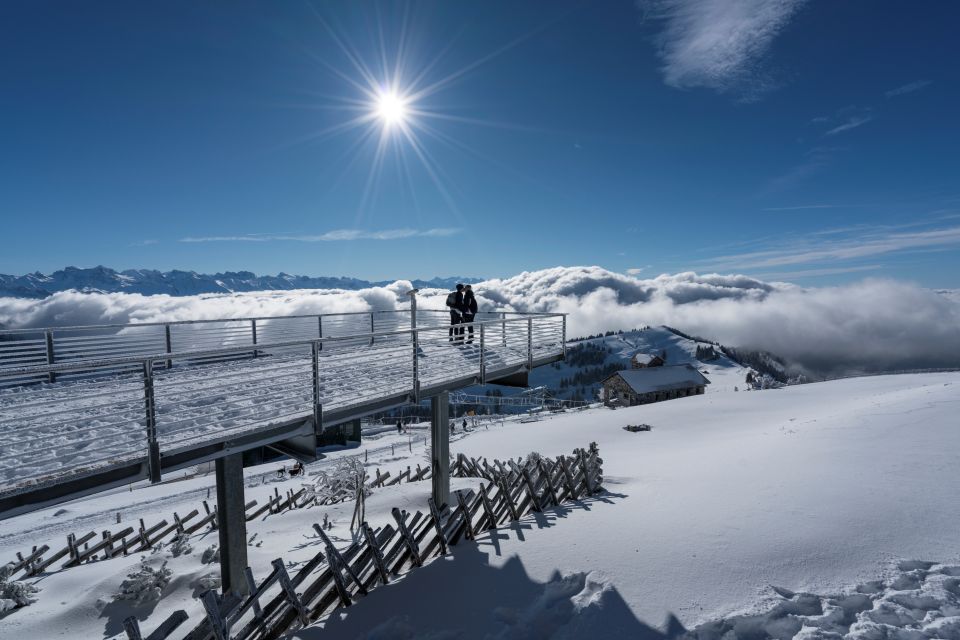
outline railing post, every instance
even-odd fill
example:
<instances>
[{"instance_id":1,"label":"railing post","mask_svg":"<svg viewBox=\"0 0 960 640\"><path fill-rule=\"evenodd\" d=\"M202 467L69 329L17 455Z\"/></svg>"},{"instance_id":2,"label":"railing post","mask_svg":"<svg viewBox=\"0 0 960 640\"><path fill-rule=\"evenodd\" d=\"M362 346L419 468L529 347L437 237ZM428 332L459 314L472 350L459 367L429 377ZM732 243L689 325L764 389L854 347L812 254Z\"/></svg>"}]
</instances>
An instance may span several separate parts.
<instances>
[{"instance_id":1,"label":"railing post","mask_svg":"<svg viewBox=\"0 0 960 640\"><path fill-rule=\"evenodd\" d=\"M168 323L164 325L165 333L165 349L168 354L172 353L172 344L171 327ZM172 360L168 359L166 362L166 368L168 369L172 368Z\"/></svg>"},{"instance_id":2,"label":"railing post","mask_svg":"<svg viewBox=\"0 0 960 640\"><path fill-rule=\"evenodd\" d=\"M562 316L562 347L563 359L566 360L567 350L567 342L566 338L567 332L567 315L564 313Z\"/></svg>"},{"instance_id":3,"label":"railing post","mask_svg":"<svg viewBox=\"0 0 960 640\"><path fill-rule=\"evenodd\" d=\"M528 318L527 329L527 359L528 363L527 365L528 371L532 371L533 367L532 337L533 318Z\"/></svg>"},{"instance_id":4,"label":"railing post","mask_svg":"<svg viewBox=\"0 0 960 640\"><path fill-rule=\"evenodd\" d=\"M322 431L322 411L320 391L319 360L319 352L321 345L319 341L313 341L311 344L313 395L313 413L315 433L320 434Z\"/></svg>"},{"instance_id":5,"label":"railing post","mask_svg":"<svg viewBox=\"0 0 960 640\"><path fill-rule=\"evenodd\" d=\"M506 316L506 312L501 312L500 314L502 322L502 346L505 347L507 346L507 339Z\"/></svg>"},{"instance_id":6,"label":"railing post","mask_svg":"<svg viewBox=\"0 0 960 640\"><path fill-rule=\"evenodd\" d=\"M371 311L370 316L370 334L371 332L370 342L371 347L374 343L375 339L373 334L375 333L375 326L374 313L375 312Z\"/></svg>"},{"instance_id":7,"label":"railing post","mask_svg":"<svg viewBox=\"0 0 960 640\"><path fill-rule=\"evenodd\" d=\"M256 319L251 319L251 330L252 344L256 347L258 341L257 338L257 326ZM258 354L257 348L253 352L253 357L256 358Z\"/></svg>"},{"instance_id":8,"label":"railing post","mask_svg":"<svg viewBox=\"0 0 960 640\"><path fill-rule=\"evenodd\" d=\"M150 481L154 483L159 482L161 478L160 457L159 446L157 438L156 410L153 371L153 362L145 359L143 367L146 424L148 455L148 471Z\"/></svg>"},{"instance_id":9,"label":"railing post","mask_svg":"<svg viewBox=\"0 0 960 640\"><path fill-rule=\"evenodd\" d=\"M318 338L323 338L323 334L322 315L318 315ZM323 342L319 342L319 350L322 350L323 346Z\"/></svg>"},{"instance_id":10,"label":"railing post","mask_svg":"<svg viewBox=\"0 0 960 640\"><path fill-rule=\"evenodd\" d=\"M51 330L45 331L46 354L47 364L50 365L54 364L55 359L53 335ZM56 373L51 370L48 374L48 379L51 384L56 381Z\"/></svg>"},{"instance_id":11,"label":"railing post","mask_svg":"<svg viewBox=\"0 0 960 640\"><path fill-rule=\"evenodd\" d=\"M418 289L414 289L407 293L411 299L410 305L411 321L411 329L417 329L417 299L416 295L419 291Z\"/></svg>"},{"instance_id":12,"label":"railing post","mask_svg":"<svg viewBox=\"0 0 960 640\"><path fill-rule=\"evenodd\" d=\"M418 357L419 347L418 332L414 329L411 333L412 337L413 359L413 376L412 397L414 403L419 404L419 394L420 390L419 373L419 361Z\"/></svg>"},{"instance_id":13,"label":"railing post","mask_svg":"<svg viewBox=\"0 0 960 640\"><path fill-rule=\"evenodd\" d=\"M479 328L480 360L480 384L486 384L486 366L484 349L485 351L485 325L481 324Z\"/></svg>"}]
</instances>

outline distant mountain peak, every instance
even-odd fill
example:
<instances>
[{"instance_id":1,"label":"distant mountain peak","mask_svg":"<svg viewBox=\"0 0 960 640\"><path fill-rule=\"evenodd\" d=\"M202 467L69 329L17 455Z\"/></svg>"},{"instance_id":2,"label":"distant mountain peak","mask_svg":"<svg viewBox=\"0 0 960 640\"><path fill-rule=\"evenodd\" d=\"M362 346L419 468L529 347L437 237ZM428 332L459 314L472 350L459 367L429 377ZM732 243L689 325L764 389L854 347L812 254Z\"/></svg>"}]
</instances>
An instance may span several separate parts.
<instances>
[{"instance_id":1,"label":"distant mountain peak","mask_svg":"<svg viewBox=\"0 0 960 640\"><path fill-rule=\"evenodd\" d=\"M371 281L348 277L317 277L294 275L282 272L274 276L269 275L261 276L249 271L228 271L212 274L206 274L176 269L164 272L150 269L128 269L119 272L102 264L91 268L65 267L48 275L38 272L17 276L0 274L0 297L43 298L60 291L71 290L111 293L115 292L138 293L146 295L161 294L179 296L214 293L302 289L334 289L355 290L392 284L393 281ZM480 283L480 278L458 276L454 277L437 277L427 280L416 279L411 281L415 288L452 288L458 283Z\"/></svg>"}]
</instances>

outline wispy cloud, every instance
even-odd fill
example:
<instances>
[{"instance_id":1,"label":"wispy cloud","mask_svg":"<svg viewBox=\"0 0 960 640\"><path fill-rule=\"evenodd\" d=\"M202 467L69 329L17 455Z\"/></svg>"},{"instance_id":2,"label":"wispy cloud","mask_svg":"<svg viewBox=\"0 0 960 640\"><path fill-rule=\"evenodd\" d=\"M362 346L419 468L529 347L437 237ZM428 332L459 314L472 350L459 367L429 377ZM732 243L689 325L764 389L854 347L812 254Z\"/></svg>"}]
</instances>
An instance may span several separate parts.
<instances>
[{"instance_id":1,"label":"wispy cloud","mask_svg":"<svg viewBox=\"0 0 960 640\"><path fill-rule=\"evenodd\" d=\"M625 271L629 275L636 276L641 274L644 270L644 268L630 268Z\"/></svg>"},{"instance_id":2,"label":"wispy cloud","mask_svg":"<svg viewBox=\"0 0 960 640\"><path fill-rule=\"evenodd\" d=\"M284 241L311 242L328 242L370 240L395 240L419 237L447 237L460 233L462 229L454 228L435 228L422 230L402 228L376 231L353 229L332 230L321 234L258 234L207 236L198 237L192 236L181 238L179 242L190 243L219 242L261 242Z\"/></svg>"},{"instance_id":3,"label":"wispy cloud","mask_svg":"<svg viewBox=\"0 0 960 640\"><path fill-rule=\"evenodd\" d=\"M806 278L819 277L877 270L883 268L883 265L877 264L865 265L846 267L834 267L788 271L778 271L753 274L758 278L762 278L772 280L778 279L785 280L794 280Z\"/></svg>"},{"instance_id":4,"label":"wispy cloud","mask_svg":"<svg viewBox=\"0 0 960 640\"><path fill-rule=\"evenodd\" d=\"M944 250L960 246L960 226L954 226L911 231L893 230L888 227L863 228L834 239L824 240L824 233L811 233L789 244L757 251L722 256L706 261L710 268L723 269L757 270L804 264L834 263L906 251Z\"/></svg>"},{"instance_id":5,"label":"wispy cloud","mask_svg":"<svg viewBox=\"0 0 960 640\"><path fill-rule=\"evenodd\" d=\"M158 244L159 241L155 239L146 239L144 240L138 241L130 243L129 247L140 247L154 245Z\"/></svg>"},{"instance_id":6,"label":"wispy cloud","mask_svg":"<svg viewBox=\"0 0 960 640\"><path fill-rule=\"evenodd\" d=\"M866 115L859 115L857 116L852 116L845 122L827 131L824 135L829 136L835 135L861 126L872 120L872 116Z\"/></svg>"},{"instance_id":7,"label":"wispy cloud","mask_svg":"<svg viewBox=\"0 0 960 640\"><path fill-rule=\"evenodd\" d=\"M806 0L638 0L638 6L646 18L663 22L663 31L656 37L665 81L668 85L679 88L706 87L721 91L735 90L754 95L770 87L761 74L761 62L772 42Z\"/></svg>"},{"instance_id":8,"label":"wispy cloud","mask_svg":"<svg viewBox=\"0 0 960 640\"><path fill-rule=\"evenodd\" d=\"M792 188L812 175L816 174L831 163L833 157L837 152L847 150L843 147L818 146L804 153L804 159L798 164L790 168L783 173L773 178L760 195L767 195Z\"/></svg>"},{"instance_id":9,"label":"wispy cloud","mask_svg":"<svg viewBox=\"0 0 960 640\"><path fill-rule=\"evenodd\" d=\"M806 210L831 209L840 208L851 208L865 206L856 204L851 205L831 204L812 204L810 205L802 205L778 207L769 207L762 209L766 211L783 211Z\"/></svg>"},{"instance_id":10,"label":"wispy cloud","mask_svg":"<svg viewBox=\"0 0 960 640\"><path fill-rule=\"evenodd\" d=\"M885 92L886 99L889 98L914 92L918 91L932 84L932 81L926 80L921 80L909 83Z\"/></svg>"},{"instance_id":11,"label":"wispy cloud","mask_svg":"<svg viewBox=\"0 0 960 640\"><path fill-rule=\"evenodd\" d=\"M826 136L831 136L842 132L847 131L865 124L873 119L873 111L872 107L862 107L855 105L848 105L836 110L833 114L819 116L811 119L810 123L816 125L827 125L832 127L823 134Z\"/></svg>"}]
</instances>

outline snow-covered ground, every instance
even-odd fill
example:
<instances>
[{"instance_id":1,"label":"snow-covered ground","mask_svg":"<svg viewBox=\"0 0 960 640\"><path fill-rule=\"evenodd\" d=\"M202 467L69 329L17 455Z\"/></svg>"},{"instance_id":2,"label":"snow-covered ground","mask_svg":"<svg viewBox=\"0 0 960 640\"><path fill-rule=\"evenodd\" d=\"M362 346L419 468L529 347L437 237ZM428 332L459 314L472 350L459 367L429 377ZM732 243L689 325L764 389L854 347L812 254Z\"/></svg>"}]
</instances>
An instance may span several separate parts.
<instances>
[{"instance_id":1,"label":"snow-covered ground","mask_svg":"<svg viewBox=\"0 0 960 640\"><path fill-rule=\"evenodd\" d=\"M491 458L522 455L533 449L552 456L598 441L608 493L598 499L547 512L457 546L452 555L372 593L356 606L292 637L450 638L653 637L699 626L699 637L762 638L826 637L828 632L867 638L958 637L960 534L958 525L960 373L943 373L860 378L762 391L715 393L619 410L597 409L561 415L530 423L510 422L477 430L452 442L452 452ZM198 581L216 567L200 563L200 554L216 540L209 534L193 541L194 553L173 557L169 548L146 556L152 566L168 559L172 577L158 605L112 602L125 576L140 563L136 555L72 569L39 579L38 601L0 621L0 638L107 637L122 633L119 621L133 611L150 631L174 609L185 608L196 621ZM110 527L118 510L127 522L145 516L149 522L197 507L213 477L200 477L152 487L143 486L77 502L0 523L0 559L71 532ZM273 557L301 563L319 550L309 526L329 513L338 540L348 537L350 506L300 510L249 523L251 567L264 576ZM388 508L425 509L429 482L377 490L367 503L371 523L387 521ZM409 451L408 437L386 433L363 444L384 471L426 460L422 442ZM274 488L249 469L250 496L262 498ZM652 424L652 432L630 433L625 424ZM454 487L471 486L472 480L454 480ZM391 454L384 444L402 444Z\"/></svg>"}]
</instances>

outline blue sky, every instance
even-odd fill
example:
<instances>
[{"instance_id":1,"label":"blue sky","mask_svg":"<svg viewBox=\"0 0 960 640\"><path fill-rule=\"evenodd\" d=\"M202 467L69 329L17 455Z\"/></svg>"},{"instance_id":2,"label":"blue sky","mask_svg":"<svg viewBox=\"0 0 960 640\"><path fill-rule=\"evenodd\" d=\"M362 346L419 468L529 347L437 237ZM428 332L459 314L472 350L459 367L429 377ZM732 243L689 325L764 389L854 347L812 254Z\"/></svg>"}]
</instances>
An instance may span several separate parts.
<instances>
[{"instance_id":1,"label":"blue sky","mask_svg":"<svg viewBox=\"0 0 960 640\"><path fill-rule=\"evenodd\" d=\"M549 3L225 2L19 2L0 5L0 202L0 272L50 271L68 265L351 276L378 279L458 274L495 277L557 265L594 264L643 277L678 271L740 273L813 285L870 277L899 277L933 287L956 287L960 271L959 40L960 5L950 2L747 0L559 1ZM376 83L393 86L407 113L391 126L377 116Z\"/></svg>"}]
</instances>

